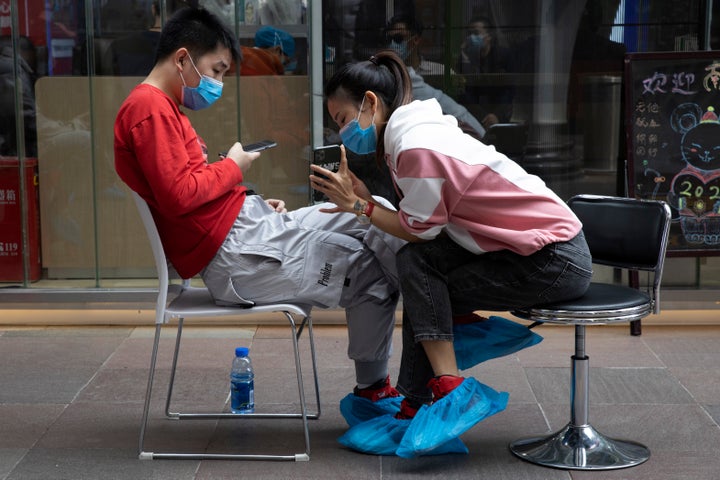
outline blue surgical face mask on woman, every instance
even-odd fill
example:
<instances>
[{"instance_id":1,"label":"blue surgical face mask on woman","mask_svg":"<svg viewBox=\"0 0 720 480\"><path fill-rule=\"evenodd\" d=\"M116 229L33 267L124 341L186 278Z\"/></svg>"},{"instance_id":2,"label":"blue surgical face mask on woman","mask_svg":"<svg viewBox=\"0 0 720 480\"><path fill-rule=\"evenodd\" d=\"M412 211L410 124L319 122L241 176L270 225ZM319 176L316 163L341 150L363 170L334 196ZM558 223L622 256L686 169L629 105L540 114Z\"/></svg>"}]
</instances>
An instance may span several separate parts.
<instances>
[{"instance_id":1,"label":"blue surgical face mask on woman","mask_svg":"<svg viewBox=\"0 0 720 480\"><path fill-rule=\"evenodd\" d=\"M351 151L359 155L364 155L372 153L376 151L377 137L376 129L374 123L374 113L369 126L364 129L360 126L359 121L365 97L360 104L360 110L357 117L340 129L339 134L345 147Z\"/></svg>"},{"instance_id":2,"label":"blue surgical face mask on woman","mask_svg":"<svg viewBox=\"0 0 720 480\"><path fill-rule=\"evenodd\" d=\"M198 110L206 108L213 104L222 95L223 83L206 75L202 75L197 69L191 57L188 56L193 67L200 77L200 81L197 87L188 87L181 72L180 72L183 85L181 103L186 107L193 110Z\"/></svg>"}]
</instances>

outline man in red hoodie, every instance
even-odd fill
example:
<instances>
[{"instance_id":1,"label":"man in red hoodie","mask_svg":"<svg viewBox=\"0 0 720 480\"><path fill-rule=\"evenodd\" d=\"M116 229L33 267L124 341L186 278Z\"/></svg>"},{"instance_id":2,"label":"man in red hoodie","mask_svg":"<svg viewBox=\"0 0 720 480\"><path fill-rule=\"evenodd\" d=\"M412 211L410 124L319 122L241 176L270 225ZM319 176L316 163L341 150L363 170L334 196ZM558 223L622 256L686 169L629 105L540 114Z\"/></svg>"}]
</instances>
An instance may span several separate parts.
<instances>
[{"instance_id":1,"label":"man in red hoodie","mask_svg":"<svg viewBox=\"0 0 720 480\"><path fill-rule=\"evenodd\" d=\"M222 93L222 80L232 63L241 60L235 36L220 20L205 10L191 8L177 11L164 27L158 45L155 65L146 79L132 91L119 109L114 128L115 167L122 180L148 202L169 260L183 279L200 274L217 303L227 305L297 301L323 308L345 307L349 336L348 356L355 362L357 386L352 397L374 402L399 395L389 382L388 367L398 294L394 255L404 243L363 222L362 212L334 215L321 212L322 204L287 212L283 201L252 195L240 182L259 154L247 152L236 142L224 157L209 164L206 145L193 128L182 108L199 109L210 106Z\"/></svg>"}]
</instances>

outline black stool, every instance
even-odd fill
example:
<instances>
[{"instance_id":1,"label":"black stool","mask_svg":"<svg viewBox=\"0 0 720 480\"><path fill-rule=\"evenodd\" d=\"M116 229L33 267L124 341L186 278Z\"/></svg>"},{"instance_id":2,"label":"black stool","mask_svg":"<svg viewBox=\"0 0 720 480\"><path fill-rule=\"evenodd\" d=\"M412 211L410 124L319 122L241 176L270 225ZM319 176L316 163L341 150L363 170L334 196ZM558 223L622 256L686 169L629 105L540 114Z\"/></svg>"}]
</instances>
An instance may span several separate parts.
<instances>
[{"instance_id":1,"label":"black stool","mask_svg":"<svg viewBox=\"0 0 720 480\"><path fill-rule=\"evenodd\" d=\"M585 326L634 321L659 312L659 291L671 220L670 208L665 202L640 200L627 198L580 195L569 200L569 205L583 223L583 229L595 263L630 271L648 271L652 281L648 281L647 291L619 285L593 282L585 294L577 299L513 311L514 316L535 322L575 325L575 352L572 357L571 412L570 422L561 430L550 435L517 440L510 444L510 450L517 456L532 463L563 469L590 470L604 470L625 468L644 463L650 456L650 449L638 443L606 437L594 429L588 422L589 360L585 350Z\"/></svg>"}]
</instances>

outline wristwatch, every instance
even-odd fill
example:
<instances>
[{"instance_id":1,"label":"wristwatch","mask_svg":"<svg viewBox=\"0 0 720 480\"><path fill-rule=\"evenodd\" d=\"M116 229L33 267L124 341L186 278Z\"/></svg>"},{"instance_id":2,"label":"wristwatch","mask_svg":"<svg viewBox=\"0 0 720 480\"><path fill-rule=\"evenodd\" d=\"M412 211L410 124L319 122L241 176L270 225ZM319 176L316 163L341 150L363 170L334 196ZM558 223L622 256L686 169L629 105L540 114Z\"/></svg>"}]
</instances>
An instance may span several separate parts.
<instances>
[{"instance_id":1,"label":"wristwatch","mask_svg":"<svg viewBox=\"0 0 720 480\"><path fill-rule=\"evenodd\" d=\"M354 203L353 209L357 216L359 223L364 224L371 224L371 215L375 207L374 203L370 202L362 202L358 200Z\"/></svg>"}]
</instances>

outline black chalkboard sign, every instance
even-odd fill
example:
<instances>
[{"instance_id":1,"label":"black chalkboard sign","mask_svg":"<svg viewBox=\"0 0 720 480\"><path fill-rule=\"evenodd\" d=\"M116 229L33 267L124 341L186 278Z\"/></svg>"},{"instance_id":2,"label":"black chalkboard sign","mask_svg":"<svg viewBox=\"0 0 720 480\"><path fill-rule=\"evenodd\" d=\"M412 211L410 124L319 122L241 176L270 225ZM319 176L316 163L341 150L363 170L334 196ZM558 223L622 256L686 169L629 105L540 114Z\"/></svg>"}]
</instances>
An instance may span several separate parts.
<instances>
[{"instance_id":1,"label":"black chalkboard sign","mask_svg":"<svg viewBox=\"0 0 720 480\"><path fill-rule=\"evenodd\" d=\"M666 200L670 206L674 215L667 255L682 256L703 256L720 255L720 51L694 52L632 53L625 56L626 141L628 150L628 185L629 195L636 198Z\"/></svg>"}]
</instances>

